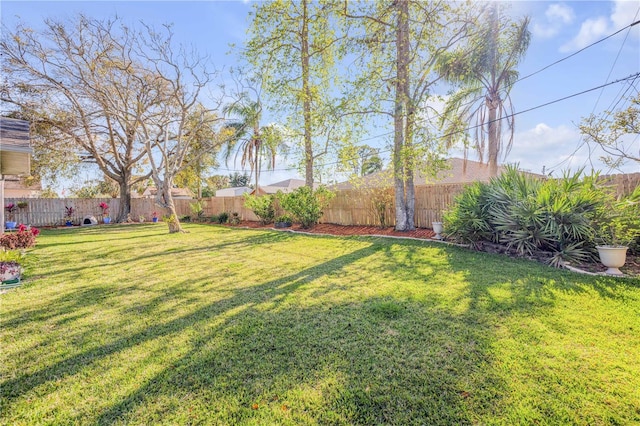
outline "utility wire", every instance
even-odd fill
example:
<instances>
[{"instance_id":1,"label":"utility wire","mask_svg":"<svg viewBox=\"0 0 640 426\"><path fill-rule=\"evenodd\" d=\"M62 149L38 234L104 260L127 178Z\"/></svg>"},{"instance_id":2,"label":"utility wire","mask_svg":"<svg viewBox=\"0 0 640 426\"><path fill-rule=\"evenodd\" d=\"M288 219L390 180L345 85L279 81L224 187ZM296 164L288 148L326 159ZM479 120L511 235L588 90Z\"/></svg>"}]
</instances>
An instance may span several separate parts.
<instances>
[{"instance_id":1,"label":"utility wire","mask_svg":"<svg viewBox=\"0 0 640 426\"><path fill-rule=\"evenodd\" d=\"M552 63L536 71L518 79L514 84L518 82L528 78L541 72L551 67L572 57L591 47L604 41L618 34L628 28L630 28L638 24L640 24L640 20L638 20L601 39L596 41L581 49ZM637 18L637 12L636 15Z\"/></svg>"},{"instance_id":2,"label":"utility wire","mask_svg":"<svg viewBox=\"0 0 640 426\"><path fill-rule=\"evenodd\" d=\"M629 31L627 32L614 61L606 78L605 81L608 81L612 74L616 64L619 58L623 48L631 32L631 27L636 24L640 23L640 21L636 21L628 26ZM597 99L593 109L592 114L594 113L601 98L603 91L602 89ZM636 12L634 17L634 21L638 17L638 13L640 13L640 6ZM623 30L628 27L626 27L618 31L619 32Z\"/></svg>"},{"instance_id":3,"label":"utility wire","mask_svg":"<svg viewBox=\"0 0 640 426\"><path fill-rule=\"evenodd\" d=\"M482 127L494 122L497 122L542 108L556 103L582 95L611 85L632 80L634 80L640 76L640 72L622 78L566 96L511 114L480 124L468 127L464 129L448 133L448 134L438 136L439 139L447 138L457 134L464 133L477 128ZM298 169L298 167L274 169L270 171L289 171ZM220 168L217 170L222 170L234 172L239 172L244 170L238 169L228 169ZM384 149L377 152L382 153L391 152L393 149ZM335 165L340 163L340 161L325 163L325 165ZM385 136L393 133L392 131L378 136ZM420 120L415 123L421 123L426 120Z\"/></svg>"},{"instance_id":4,"label":"utility wire","mask_svg":"<svg viewBox=\"0 0 640 426\"><path fill-rule=\"evenodd\" d=\"M517 83L540 73L572 57L577 55L586 50L616 35L628 28L629 30L634 26L640 24L640 20L636 20L630 24L618 30L613 33L586 46L573 53L551 63L529 74L514 81L508 88L508 90ZM547 104L514 114L514 116L523 112L527 112L575 96L605 87L610 84L606 84L597 88L593 89L551 102ZM361 139L359 142L363 142L380 138L394 134L393 130L385 133L380 134ZM239 172L243 169L236 169L220 168L217 170L222 170L232 172ZM297 166L293 168L274 169L271 171L287 171L296 170ZM478 125L458 132L465 132L481 126ZM460 106L464 107L477 101L475 99ZM377 151L381 153L391 152L391 149ZM580 145L571 156L575 155L582 145ZM452 136L456 133L440 136L443 137ZM337 164L340 162L333 162L325 165ZM620 53L619 51L615 61L617 62ZM638 15L637 11L634 20ZM618 81L610 83L611 85ZM505 119L511 116L506 116Z\"/></svg>"}]
</instances>

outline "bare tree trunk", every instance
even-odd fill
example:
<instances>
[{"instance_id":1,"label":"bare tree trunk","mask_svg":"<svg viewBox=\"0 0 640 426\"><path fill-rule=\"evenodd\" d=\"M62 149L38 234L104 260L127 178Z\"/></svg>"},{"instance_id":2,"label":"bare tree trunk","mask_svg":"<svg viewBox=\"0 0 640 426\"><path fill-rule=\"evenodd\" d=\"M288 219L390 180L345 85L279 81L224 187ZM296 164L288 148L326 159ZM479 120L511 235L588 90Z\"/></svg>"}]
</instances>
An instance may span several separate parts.
<instances>
[{"instance_id":1,"label":"bare tree trunk","mask_svg":"<svg viewBox=\"0 0 640 426\"><path fill-rule=\"evenodd\" d=\"M169 218L171 218L167 221L169 233L178 233L185 232L181 227L181 225L178 219L177 214L174 203L172 199L170 199L167 208L169 214Z\"/></svg>"},{"instance_id":2,"label":"bare tree trunk","mask_svg":"<svg viewBox=\"0 0 640 426\"><path fill-rule=\"evenodd\" d=\"M120 223L126 222L129 215L131 211L131 188L126 179L122 181L118 182L119 186L120 194L120 204L117 216L114 220L115 222Z\"/></svg>"},{"instance_id":3,"label":"bare tree trunk","mask_svg":"<svg viewBox=\"0 0 640 426\"><path fill-rule=\"evenodd\" d=\"M489 113L488 136L489 141L488 146L488 157L489 173L492 178L498 175L498 157L499 151L498 128L499 124L496 120L497 114L497 106L494 105L493 98L490 101Z\"/></svg>"},{"instance_id":4,"label":"bare tree trunk","mask_svg":"<svg viewBox=\"0 0 640 426\"><path fill-rule=\"evenodd\" d=\"M409 75L408 69L409 61L409 13L407 0L399 0L395 3L398 10L398 21L396 31L396 57L397 67L394 120L394 176L395 186L396 230L404 231L412 228L413 224L409 222L407 196L413 194L407 194L406 186L410 172L406 168L406 153L404 149L407 137L406 132L407 128L406 123L407 116Z\"/></svg>"},{"instance_id":5,"label":"bare tree trunk","mask_svg":"<svg viewBox=\"0 0 640 426\"><path fill-rule=\"evenodd\" d=\"M169 219L166 220L168 227L170 233L186 232L181 227L172 197L170 192L172 185L172 181L168 179L158 186L158 192L156 196L156 204L157 204L167 210Z\"/></svg>"},{"instance_id":6,"label":"bare tree trunk","mask_svg":"<svg viewBox=\"0 0 640 426\"><path fill-rule=\"evenodd\" d=\"M303 13L301 39L302 79L303 97L304 133L305 157L305 185L312 189L314 181L313 170L313 162L314 164L311 127L311 96L309 70L310 66L309 61L309 46L308 23L308 0L302 0Z\"/></svg>"},{"instance_id":7,"label":"bare tree trunk","mask_svg":"<svg viewBox=\"0 0 640 426\"><path fill-rule=\"evenodd\" d=\"M406 218L407 223L404 229L406 231L410 231L415 230L415 192L413 170L410 170L407 175L405 184L406 188Z\"/></svg>"}]
</instances>

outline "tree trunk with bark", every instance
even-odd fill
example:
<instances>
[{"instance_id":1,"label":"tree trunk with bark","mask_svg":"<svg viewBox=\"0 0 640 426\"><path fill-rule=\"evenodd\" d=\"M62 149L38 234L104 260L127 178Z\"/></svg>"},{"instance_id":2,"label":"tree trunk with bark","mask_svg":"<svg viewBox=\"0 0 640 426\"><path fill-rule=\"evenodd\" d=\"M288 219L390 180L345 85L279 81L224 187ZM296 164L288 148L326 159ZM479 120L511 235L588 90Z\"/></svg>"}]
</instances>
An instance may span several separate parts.
<instances>
[{"instance_id":1,"label":"tree trunk with bark","mask_svg":"<svg viewBox=\"0 0 640 426\"><path fill-rule=\"evenodd\" d=\"M313 165L314 161L313 154L311 112L311 92L310 87L309 38L308 27L309 23L308 16L308 0L302 0L303 13L301 37L302 82L303 94L304 136L305 158L305 183L309 188L313 189L314 178L313 173Z\"/></svg>"},{"instance_id":2,"label":"tree trunk with bark","mask_svg":"<svg viewBox=\"0 0 640 426\"><path fill-rule=\"evenodd\" d=\"M413 172L411 167L407 168L406 149L407 137L407 119L409 96L409 5L407 0L398 0L395 4L398 10L396 33L396 70L394 128L394 182L395 186L396 230L403 231L414 229L413 214L409 200L414 204L413 179Z\"/></svg>"}]
</instances>

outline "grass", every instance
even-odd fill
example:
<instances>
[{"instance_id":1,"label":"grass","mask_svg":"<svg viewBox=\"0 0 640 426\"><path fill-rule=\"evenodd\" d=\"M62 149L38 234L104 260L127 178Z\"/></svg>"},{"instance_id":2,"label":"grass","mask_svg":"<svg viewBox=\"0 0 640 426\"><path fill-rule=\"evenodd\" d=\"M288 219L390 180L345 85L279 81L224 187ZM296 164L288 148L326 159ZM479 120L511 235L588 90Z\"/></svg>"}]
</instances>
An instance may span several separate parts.
<instances>
[{"instance_id":1,"label":"grass","mask_svg":"<svg viewBox=\"0 0 640 426\"><path fill-rule=\"evenodd\" d=\"M44 231L29 256L24 286L0 296L2 424L442 424L628 424L640 422L640 280L581 276L521 261L425 242L370 238L339 238L188 224L189 234L167 235L165 226L148 224Z\"/></svg>"}]
</instances>

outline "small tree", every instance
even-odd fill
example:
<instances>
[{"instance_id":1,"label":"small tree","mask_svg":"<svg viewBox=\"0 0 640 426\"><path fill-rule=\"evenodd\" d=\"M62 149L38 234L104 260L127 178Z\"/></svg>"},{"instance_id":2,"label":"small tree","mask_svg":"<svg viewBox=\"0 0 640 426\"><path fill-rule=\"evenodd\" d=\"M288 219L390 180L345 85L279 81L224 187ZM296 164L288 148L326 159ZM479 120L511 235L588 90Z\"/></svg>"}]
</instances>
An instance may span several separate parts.
<instances>
[{"instance_id":1,"label":"small tree","mask_svg":"<svg viewBox=\"0 0 640 426\"><path fill-rule=\"evenodd\" d=\"M252 195L245 193L244 196L245 207L251 210L259 217L262 224L273 223L275 216L274 195L264 195L262 196Z\"/></svg>"},{"instance_id":2,"label":"small tree","mask_svg":"<svg viewBox=\"0 0 640 426\"><path fill-rule=\"evenodd\" d=\"M636 94L635 98L630 98L630 105L625 109L618 110L613 113L609 112L603 117L597 117L593 114L588 117L583 119L579 127L580 130L587 142L592 142L598 144L605 152L607 155L601 158L609 167L616 168L622 165L625 161L630 160L640 164L640 153L637 148L633 146L637 141L640 134L640 94Z\"/></svg>"},{"instance_id":3,"label":"small tree","mask_svg":"<svg viewBox=\"0 0 640 426\"><path fill-rule=\"evenodd\" d=\"M281 207L292 215L296 221L300 223L303 228L309 228L318 223L323 214L323 210L328 204L335 194L324 187L320 187L315 191L306 186L297 189L290 193L284 194L280 193L280 203Z\"/></svg>"}]
</instances>

